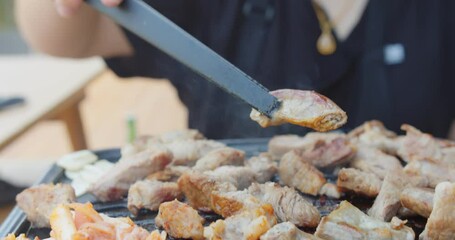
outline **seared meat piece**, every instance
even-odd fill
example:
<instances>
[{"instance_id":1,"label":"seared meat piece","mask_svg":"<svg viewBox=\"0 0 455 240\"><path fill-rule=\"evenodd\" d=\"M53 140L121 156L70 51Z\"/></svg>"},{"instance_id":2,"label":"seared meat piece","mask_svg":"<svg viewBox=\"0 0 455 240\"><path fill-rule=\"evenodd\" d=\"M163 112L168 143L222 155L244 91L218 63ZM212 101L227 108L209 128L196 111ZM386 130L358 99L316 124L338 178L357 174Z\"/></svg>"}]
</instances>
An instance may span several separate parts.
<instances>
[{"instance_id":1,"label":"seared meat piece","mask_svg":"<svg viewBox=\"0 0 455 240\"><path fill-rule=\"evenodd\" d=\"M243 165L244 162L245 152L243 151L228 147L216 149L208 153L203 157L197 161L193 169L199 171L204 171L213 170L221 166L226 165Z\"/></svg>"},{"instance_id":2,"label":"seared meat piece","mask_svg":"<svg viewBox=\"0 0 455 240\"><path fill-rule=\"evenodd\" d=\"M441 147L437 140L433 136L429 134L423 133L410 125L404 124L401 127L402 130L406 131L406 136L402 140L399 148L397 153L405 162L410 162L414 160L430 160L435 162L439 162L442 158Z\"/></svg>"},{"instance_id":3,"label":"seared meat piece","mask_svg":"<svg viewBox=\"0 0 455 240\"><path fill-rule=\"evenodd\" d=\"M179 189L177 183L169 182L163 182L152 180L144 180L137 182L131 186L128 192L128 208L130 212L136 215L140 209L148 209L154 211L158 210L161 203L174 200L175 199L181 199L183 196L182 192Z\"/></svg>"},{"instance_id":4,"label":"seared meat piece","mask_svg":"<svg viewBox=\"0 0 455 240\"><path fill-rule=\"evenodd\" d=\"M351 167L362 170L362 171L372 173L379 177L381 180L385 178L386 173L391 171L398 170L403 168L399 160L395 157L387 154L377 149L360 145L357 150L357 152L354 158L350 163Z\"/></svg>"},{"instance_id":5,"label":"seared meat piece","mask_svg":"<svg viewBox=\"0 0 455 240\"><path fill-rule=\"evenodd\" d=\"M337 186L350 191L369 197L376 197L381 189L382 181L375 175L371 173L365 172L352 168L344 168L339 171L338 175Z\"/></svg>"},{"instance_id":6,"label":"seared meat piece","mask_svg":"<svg viewBox=\"0 0 455 240\"><path fill-rule=\"evenodd\" d=\"M336 129L340 127L346 123L347 119L346 113L328 98L313 91L308 91L285 89L269 92L281 101L281 106L274 114L271 119L254 109L251 111L250 118L259 123L262 127L275 126L286 123L290 123L311 128L317 131L324 132Z\"/></svg>"},{"instance_id":7,"label":"seared meat piece","mask_svg":"<svg viewBox=\"0 0 455 240\"><path fill-rule=\"evenodd\" d=\"M455 183L443 182L436 186L434 198L433 209L427 221L424 232L419 236L419 239L424 240L450 240L455 239Z\"/></svg>"},{"instance_id":8,"label":"seared meat piece","mask_svg":"<svg viewBox=\"0 0 455 240\"><path fill-rule=\"evenodd\" d=\"M363 146L377 149L387 153L395 155L399 147L398 139L395 133L385 128L382 122L375 120L371 120L373 121L368 121L348 133L348 136L351 142L352 143L358 146Z\"/></svg>"},{"instance_id":9,"label":"seared meat piece","mask_svg":"<svg viewBox=\"0 0 455 240\"><path fill-rule=\"evenodd\" d=\"M248 190L250 194L257 198L261 201L272 205L275 213L280 222L284 222L288 221L300 227L316 227L320 219L319 211L309 202L293 189L288 187L281 187L276 183L268 182L270 183L261 184L253 183Z\"/></svg>"},{"instance_id":10,"label":"seared meat piece","mask_svg":"<svg viewBox=\"0 0 455 240\"><path fill-rule=\"evenodd\" d=\"M222 182L208 175L195 172L189 172L184 174L179 178L178 183L179 188L184 194L189 204L194 208L198 210L207 211L211 210L210 206L211 202L211 193L215 191L223 192L236 191L236 187L229 182Z\"/></svg>"},{"instance_id":11,"label":"seared meat piece","mask_svg":"<svg viewBox=\"0 0 455 240\"><path fill-rule=\"evenodd\" d=\"M408 174L420 176L427 178L429 182L429 187L435 187L439 183L445 181L455 182L455 167L447 164L441 163L436 163L432 161L426 160L413 160L404 167L404 171Z\"/></svg>"},{"instance_id":12,"label":"seared meat piece","mask_svg":"<svg viewBox=\"0 0 455 240\"><path fill-rule=\"evenodd\" d=\"M321 187L325 184L326 180L323 174L311 164L306 162L301 156L297 154L293 151L291 151L283 156L279 165L279 173L280 179L284 184L289 186L294 187L303 192L314 196L317 195Z\"/></svg>"},{"instance_id":13,"label":"seared meat piece","mask_svg":"<svg viewBox=\"0 0 455 240\"><path fill-rule=\"evenodd\" d=\"M404 219L412 217L414 217L418 216L418 214L405 207L400 207L400 208L397 213L397 217L403 218Z\"/></svg>"},{"instance_id":14,"label":"seared meat piece","mask_svg":"<svg viewBox=\"0 0 455 240\"><path fill-rule=\"evenodd\" d=\"M166 132L162 134L160 134L157 138L158 141L162 143L168 143L181 140L200 140L205 139L205 138L202 133L195 129L185 129L183 130L178 130Z\"/></svg>"},{"instance_id":15,"label":"seared meat piece","mask_svg":"<svg viewBox=\"0 0 455 240\"><path fill-rule=\"evenodd\" d=\"M213 191L211 195L211 207L214 212L220 215L224 218L226 218L236 214L240 212L259 208L264 204L260 200L253 196L254 195L249 194L247 190L242 191L222 192Z\"/></svg>"},{"instance_id":16,"label":"seared meat piece","mask_svg":"<svg viewBox=\"0 0 455 240\"><path fill-rule=\"evenodd\" d=\"M31 187L23 191L16 196L17 205L24 211L27 216L27 219L31 222L34 227L49 227L49 219L52 212L54 208L61 204L67 204L75 201L76 199L74 189L70 185L66 184L59 184L55 185L51 184L43 184Z\"/></svg>"},{"instance_id":17,"label":"seared meat piece","mask_svg":"<svg viewBox=\"0 0 455 240\"><path fill-rule=\"evenodd\" d=\"M345 135L340 133L322 133L324 134L312 132L307 134L303 137L296 135L279 135L275 136L269 141L268 146L268 150L274 159L281 159L282 156L288 152L294 150L312 149L316 143L321 141L330 142L337 138L341 137L345 137Z\"/></svg>"},{"instance_id":18,"label":"seared meat piece","mask_svg":"<svg viewBox=\"0 0 455 240\"><path fill-rule=\"evenodd\" d=\"M199 215L197 211L192 208L188 205L175 200L174 201L162 203L159 207L159 211L157 217L155 218L155 222L158 227L162 227L169 235L175 238L184 238L199 239L203 239L203 234L204 226L203 228L204 219Z\"/></svg>"},{"instance_id":19,"label":"seared meat piece","mask_svg":"<svg viewBox=\"0 0 455 240\"><path fill-rule=\"evenodd\" d=\"M127 193L130 186L137 181L143 179L148 175L164 169L171 161L172 155L168 150L159 149L155 150L148 150L131 156L115 164L110 171L105 174L100 180L90 187L89 191L95 195L99 201L110 201L119 199Z\"/></svg>"},{"instance_id":20,"label":"seared meat piece","mask_svg":"<svg viewBox=\"0 0 455 240\"><path fill-rule=\"evenodd\" d=\"M400 201L402 206L426 218L429 217L432 210L434 193L434 190L429 188L417 188L413 187L404 189L400 196Z\"/></svg>"},{"instance_id":21,"label":"seared meat piece","mask_svg":"<svg viewBox=\"0 0 455 240\"><path fill-rule=\"evenodd\" d=\"M271 139L269 143L269 152L277 159L281 158L287 152L294 150L308 162L318 167L328 167L340 164L350 160L354 154L354 150L351 146L346 137L346 135L338 133L308 133L303 137L299 137L295 135L289 135L277 136Z\"/></svg>"},{"instance_id":22,"label":"seared meat piece","mask_svg":"<svg viewBox=\"0 0 455 240\"><path fill-rule=\"evenodd\" d=\"M249 187L252 183L256 181L256 174L253 170L248 167L240 166L222 166L214 170L204 172L204 174L211 176L219 181L224 182L229 182L233 184L238 190L242 190Z\"/></svg>"},{"instance_id":23,"label":"seared meat piece","mask_svg":"<svg viewBox=\"0 0 455 240\"><path fill-rule=\"evenodd\" d=\"M216 141L210 140L177 140L164 145L166 147L173 153L173 158L172 165L180 165L193 166L197 160L204 156L208 153L216 149L220 148L225 147L225 144Z\"/></svg>"},{"instance_id":24,"label":"seared meat piece","mask_svg":"<svg viewBox=\"0 0 455 240\"><path fill-rule=\"evenodd\" d=\"M179 166L167 165L164 170L156 172L151 174L146 177L147 180L154 180L168 182L176 182L180 176L184 173L188 171L191 171L191 167L183 166Z\"/></svg>"},{"instance_id":25,"label":"seared meat piece","mask_svg":"<svg viewBox=\"0 0 455 240\"><path fill-rule=\"evenodd\" d=\"M398 211L401 206L400 199L401 192L408 187L423 187L427 186L428 182L426 179L416 176L410 176L406 174L402 171L392 171L387 174L381 186L380 192L374 202L373 206L369 209L368 214L373 217L383 221L390 221L392 217L396 215Z\"/></svg>"},{"instance_id":26,"label":"seared meat piece","mask_svg":"<svg viewBox=\"0 0 455 240\"><path fill-rule=\"evenodd\" d=\"M347 201L342 201L337 209L333 211L327 216L322 218L322 219L316 230L315 235L326 240L362 240L366 239L373 240L414 240L415 235L412 229L404 225L404 222L396 218L393 219L391 223L384 222L368 216Z\"/></svg>"},{"instance_id":27,"label":"seared meat piece","mask_svg":"<svg viewBox=\"0 0 455 240\"><path fill-rule=\"evenodd\" d=\"M342 193L337 185L336 185L332 183L325 183L320 189L318 194L320 195L324 195L331 198L335 199L339 199L340 198Z\"/></svg>"},{"instance_id":28,"label":"seared meat piece","mask_svg":"<svg viewBox=\"0 0 455 240\"><path fill-rule=\"evenodd\" d=\"M257 240L274 225L277 223L272 206L268 204L262 204L260 208L246 210L227 218L224 220L218 220L204 229L204 237L209 240L216 240L220 239L229 240Z\"/></svg>"},{"instance_id":29,"label":"seared meat piece","mask_svg":"<svg viewBox=\"0 0 455 240\"><path fill-rule=\"evenodd\" d=\"M260 156L255 156L251 158L245 162L245 166L249 167L256 175L256 181L260 183L264 183L270 181L277 172L278 170L277 164L272 158L270 154L266 153L262 153L258 155Z\"/></svg>"},{"instance_id":30,"label":"seared meat piece","mask_svg":"<svg viewBox=\"0 0 455 240\"><path fill-rule=\"evenodd\" d=\"M263 235L260 238L260 240L323 240L319 238L310 234L304 232L299 229L293 224L290 222L284 222L274 226L270 229Z\"/></svg>"}]
</instances>

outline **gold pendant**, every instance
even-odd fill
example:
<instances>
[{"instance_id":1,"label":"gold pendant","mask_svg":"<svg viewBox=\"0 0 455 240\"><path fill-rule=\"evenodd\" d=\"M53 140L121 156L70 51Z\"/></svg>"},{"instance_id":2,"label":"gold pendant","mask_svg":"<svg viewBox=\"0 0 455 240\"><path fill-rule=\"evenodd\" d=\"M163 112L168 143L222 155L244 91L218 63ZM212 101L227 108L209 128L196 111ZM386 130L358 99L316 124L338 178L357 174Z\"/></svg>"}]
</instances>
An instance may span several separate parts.
<instances>
[{"instance_id":1,"label":"gold pendant","mask_svg":"<svg viewBox=\"0 0 455 240\"><path fill-rule=\"evenodd\" d=\"M317 41L317 48L318 52L322 55L330 55L334 53L336 49L336 41L330 31L323 31L319 37Z\"/></svg>"}]
</instances>

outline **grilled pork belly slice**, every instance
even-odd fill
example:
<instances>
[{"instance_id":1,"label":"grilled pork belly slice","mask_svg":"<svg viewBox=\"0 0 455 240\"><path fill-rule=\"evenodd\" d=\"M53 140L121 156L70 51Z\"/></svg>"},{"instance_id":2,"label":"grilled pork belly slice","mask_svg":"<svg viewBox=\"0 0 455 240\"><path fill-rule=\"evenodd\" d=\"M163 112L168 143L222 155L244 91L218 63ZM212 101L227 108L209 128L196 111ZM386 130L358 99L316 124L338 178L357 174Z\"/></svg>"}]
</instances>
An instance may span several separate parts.
<instances>
[{"instance_id":1,"label":"grilled pork belly slice","mask_svg":"<svg viewBox=\"0 0 455 240\"><path fill-rule=\"evenodd\" d=\"M429 182L429 187L434 187L441 182L448 181L455 182L455 166L450 165L443 163L438 163L428 160L413 160L404 167L404 171L408 174L420 176L427 178Z\"/></svg>"},{"instance_id":2,"label":"grilled pork belly slice","mask_svg":"<svg viewBox=\"0 0 455 240\"><path fill-rule=\"evenodd\" d=\"M207 227L204 228L204 237L209 240L216 240L220 239L227 240L257 240L273 226L277 223L272 206L268 204L262 204L260 207L246 210L227 218L223 220L218 220Z\"/></svg>"},{"instance_id":3,"label":"grilled pork belly slice","mask_svg":"<svg viewBox=\"0 0 455 240\"><path fill-rule=\"evenodd\" d=\"M244 162L245 152L243 151L228 147L224 147L222 148L216 149L208 153L197 161L193 169L199 171L203 172L204 171L213 170L221 166L228 165L243 165Z\"/></svg>"},{"instance_id":4,"label":"grilled pork belly slice","mask_svg":"<svg viewBox=\"0 0 455 240\"><path fill-rule=\"evenodd\" d=\"M225 147L225 144L216 141L210 140L178 140L163 145L167 148L172 152L173 158L172 165L194 166L197 160L201 158L213 150Z\"/></svg>"},{"instance_id":5,"label":"grilled pork belly slice","mask_svg":"<svg viewBox=\"0 0 455 240\"><path fill-rule=\"evenodd\" d=\"M273 115L271 119L254 109L250 112L250 118L258 123L263 127L275 126L290 123L314 129L315 131L325 132L336 129L345 124L347 120L347 116L344 111L328 98L313 91L308 91L285 89L269 92L281 101L281 106Z\"/></svg>"},{"instance_id":6,"label":"grilled pork belly slice","mask_svg":"<svg viewBox=\"0 0 455 240\"><path fill-rule=\"evenodd\" d=\"M216 191L223 192L236 191L237 189L232 183L228 182L223 182L211 176L197 172L189 172L184 174L179 178L178 183L179 189L183 192L189 204L194 208L198 210L205 211L211 211L211 196L212 192Z\"/></svg>"},{"instance_id":7,"label":"grilled pork belly slice","mask_svg":"<svg viewBox=\"0 0 455 240\"><path fill-rule=\"evenodd\" d=\"M312 165L304 160L300 155L293 151L291 151L283 156L280 162L279 167L279 172L280 180L286 185L296 188L302 192L315 196L326 182L326 180L321 172Z\"/></svg>"},{"instance_id":8,"label":"grilled pork belly slice","mask_svg":"<svg viewBox=\"0 0 455 240\"><path fill-rule=\"evenodd\" d=\"M434 190L429 188L419 188L413 187L404 189L400 196L400 201L402 206L426 218L429 218L433 206Z\"/></svg>"},{"instance_id":9,"label":"grilled pork belly slice","mask_svg":"<svg viewBox=\"0 0 455 240\"><path fill-rule=\"evenodd\" d=\"M405 222L395 218L389 223L370 217L354 206L346 201L342 201L337 209L333 210L328 216L323 217L315 232L315 236L319 237L326 240L361 240L365 239L374 240L414 240L415 235L412 229L404 225Z\"/></svg>"},{"instance_id":10,"label":"grilled pork belly slice","mask_svg":"<svg viewBox=\"0 0 455 240\"><path fill-rule=\"evenodd\" d=\"M35 227L41 228L42 227L50 227L49 222L50 216L54 208L61 204L67 204L75 201L76 198L74 190L70 185L66 184L43 184L31 187L26 189L17 195L16 198L17 205L24 211L27 216L27 218L32 224Z\"/></svg>"},{"instance_id":11,"label":"grilled pork belly slice","mask_svg":"<svg viewBox=\"0 0 455 240\"><path fill-rule=\"evenodd\" d=\"M315 227L319 224L320 216L319 211L309 202L293 189L288 187L281 187L276 183L268 182L270 183L260 184L254 183L249 187L248 192L261 201L265 203L271 204L277 217L280 222L284 222L288 221L300 227Z\"/></svg>"},{"instance_id":12,"label":"grilled pork belly slice","mask_svg":"<svg viewBox=\"0 0 455 240\"><path fill-rule=\"evenodd\" d=\"M350 142L358 146L359 145L377 149L389 154L395 155L399 147L399 140L394 132L387 129L383 124L383 123L377 120L371 120L373 121L368 121L359 126L348 133L348 137Z\"/></svg>"},{"instance_id":13,"label":"grilled pork belly slice","mask_svg":"<svg viewBox=\"0 0 455 240\"><path fill-rule=\"evenodd\" d=\"M430 160L434 162L439 162L442 158L441 147L437 140L431 135L426 133L423 133L419 130L408 124L403 124L401 127L402 130L406 131L406 136L402 140L399 148L397 153L404 161L409 162L416 160Z\"/></svg>"},{"instance_id":14,"label":"grilled pork belly slice","mask_svg":"<svg viewBox=\"0 0 455 240\"><path fill-rule=\"evenodd\" d=\"M257 156L252 157L245 162L245 166L250 168L256 175L256 181L260 183L264 183L270 181L277 172L278 170L277 164L273 159L270 154L266 153L262 153Z\"/></svg>"},{"instance_id":15,"label":"grilled pork belly slice","mask_svg":"<svg viewBox=\"0 0 455 240\"><path fill-rule=\"evenodd\" d=\"M402 171L390 171L386 176L381 186L379 193L374 202L372 207L368 210L368 215L383 221L390 221L392 217L396 215L398 211L401 206L400 199L401 192L408 187L425 187L428 185L428 181L424 178L417 176L410 176L406 174Z\"/></svg>"},{"instance_id":16,"label":"grilled pork belly slice","mask_svg":"<svg viewBox=\"0 0 455 240\"><path fill-rule=\"evenodd\" d=\"M229 217L243 211L254 209L261 207L263 204L260 200L253 196L254 195L249 194L247 190L242 191L222 192L215 191L211 193L211 207L214 212L220 215L225 218Z\"/></svg>"},{"instance_id":17,"label":"grilled pork belly slice","mask_svg":"<svg viewBox=\"0 0 455 240\"><path fill-rule=\"evenodd\" d=\"M106 173L100 180L90 187L89 191L95 195L99 201L110 201L119 199L127 194L129 187L137 181L145 178L146 176L155 172L163 170L172 160L172 154L166 149L157 149L153 150L148 150L135 154L116 163L109 172Z\"/></svg>"},{"instance_id":18,"label":"grilled pork belly slice","mask_svg":"<svg viewBox=\"0 0 455 240\"><path fill-rule=\"evenodd\" d=\"M131 186L128 192L128 208L130 212L136 215L140 209L148 209L154 211L158 210L161 203L174 200L175 199L182 199L183 195L179 189L177 183L171 182L163 182L152 180L143 180L135 183Z\"/></svg>"},{"instance_id":19,"label":"grilled pork belly slice","mask_svg":"<svg viewBox=\"0 0 455 240\"><path fill-rule=\"evenodd\" d=\"M263 235L260 238L260 240L322 240L322 239L302 231L295 226L295 225L290 222L285 222L277 224L270 229Z\"/></svg>"},{"instance_id":20,"label":"grilled pork belly slice","mask_svg":"<svg viewBox=\"0 0 455 240\"><path fill-rule=\"evenodd\" d=\"M342 168L338 173L337 186L347 190L355 192L357 194L363 195L369 197L375 197L378 195L381 188L382 182L377 176L371 173L365 172L352 168Z\"/></svg>"},{"instance_id":21,"label":"grilled pork belly slice","mask_svg":"<svg viewBox=\"0 0 455 240\"><path fill-rule=\"evenodd\" d=\"M340 189L336 184L330 183L325 183L320 189L318 194L322 196L323 195L334 199L338 199L341 197L342 193Z\"/></svg>"},{"instance_id":22,"label":"grilled pork belly slice","mask_svg":"<svg viewBox=\"0 0 455 240\"><path fill-rule=\"evenodd\" d=\"M252 183L256 181L257 175L253 170L248 167L242 166L222 166L211 171L205 171L204 174L208 175L221 182L229 182L233 184L238 190L242 190L249 187Z\"/></svg>"},{"instance_id":23,"label":"grilled pork belly slice","mask_svg":"<svg viewBox=\"0 0 455 240\"><path fill-rule=\"evenodd\" d=\"M204 239L203 234L204 226L203 228L204 219L199 215L197 211L192 208L188 205L175 200L174 201L162 203L159 207L159 211L157 217L155 218L155 222L158 227L162 227L169 235L175 238L183 238L200 239Z\"/></svg>"},{"instance_id":24,"label":"grilled pork belly slice","mask_svg":"<svg viewBox=\"0 0 455 240\"><path fill-rule=\"evenodd\" d=\"M399 160L395 157L387 154L377 149L360 145L359 145L354 159L350 162L350 166L354 168L362 170L363 172L367 172L372 173L379 177L381 180L385 178L386 173L392 171L399 170L403 168Z\"/></svg>"},{"instance_id":25,"label":"grilled pork belly slice","mask_svg":"<svg viewBox=\"0 0 455 240\"><path fill-rule=\"evenodd\" d=\"M354 154L354 149L350 144L345 134L337 133L308 133L303 137L299 137L295 135L289 135L277 136L271 139L269 143L269 151L275 159L280 159L285 154L290 151L294 150L308 162L318 167L331 167L349 161Z\"/></svg>"},{"instance_id":26,"label":"grilled pork belly slice","mask_svg":"<svg viewBox=\"0 0 455 240\"><path fill-rule=\"evenodd\" d=\"M427 223L423 232L419 237L420 240L448 240L455 239L455 183L443 182L437 185L435 189L435 193L433 201L433 209L427 221Z\"/></svg>"}]
</instances>

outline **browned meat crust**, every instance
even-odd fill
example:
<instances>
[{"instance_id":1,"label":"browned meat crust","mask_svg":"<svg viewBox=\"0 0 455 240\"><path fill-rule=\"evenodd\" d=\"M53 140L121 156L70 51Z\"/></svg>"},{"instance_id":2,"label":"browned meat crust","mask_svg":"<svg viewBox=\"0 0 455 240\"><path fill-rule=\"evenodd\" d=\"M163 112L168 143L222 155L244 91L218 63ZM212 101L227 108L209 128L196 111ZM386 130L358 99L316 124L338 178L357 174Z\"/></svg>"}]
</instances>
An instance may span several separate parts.
<instances>
[{"instance_id":1,"label":"browned meat crust","mask_svg":"<svg viewBox=\"0 0 455 240\"><path fill-rule=\"evenodd\" d=\"M74 189L70 185L66 184L42 184L40 185L31 187L23 191L16 196L17 205L25 212L29 221L36 227L50 227L49 222L49 218L54 208L61 204L67 204L75 201L76 199Z\"/></svg>"},{"instance_id":2,"label":"browned meat crust","mask_svg":"<svg viewBox=\"0 0 455 240\"><path fill-rule=\"evenodd\" d=\"M357 194L363 195L369 197L376 197L381 189L382 182L376 175L351 168L344 168L339 171L338 175L337 186L338 186L346 190L355 192Z\"/></svg>"},{"instance_id":3,"label":"browned meat crust","mask_svg":"<svg viewBox=\"0 0 455 240\"><path fill-rule=\"evenodd\" d=\"M143 179L148 175L164 169L172 160L172 155L169 151L161 149L157 149L155 150L147 150L133 155L116 163L112 169L108 172L96 183L90 188L90 192L94 194L99 201L110 201L119 199L127 194L129 187L137 181Z\"/></svg>"},{"instance_id":4,"label":"browned meat crust","mask_svg":"<svg viewBox=\"0 0 455 240\"><path fill-rule=\"evenodd\" d=\"M203 239L203 227L204 219L198 213L198 212L186 204L175 200L174 201L163 203L160 205L158 214L155 220L156 225L163 228L169 235L175 238L184 238L199 239Z\"/></svg>"},{"instance_id":5,"label":"browned meat crust","mask_svg":"<svg viewBox=\"0 0 455 240\"><path fill-rule=\"evenodd\" d=\"M226 165L243 165L244 162L245 152L243 151L228 147L216 149L208 153L197 161L193 169L199 171L204 171L213 170L221 166Z\"/></svg>"},{"instance_id":6,"label":"browned meat crust","mask_svg":"<svg viewBox=\"0 0 455 240\"><path fill-rule=\"evenodd\" d=\"M261 184L253 183L248 190L250 193L261 201L272 205L275 213L280 222L284 222L288 221L300 227L316 227L320 219L319 211L309 202L293 189L288 187L282 187L275 183L268 182L270 183Z\"/></svg>"},{"instance_id":7,"label":"browned meat crust","mask_svg":"<svg viewBox=\"0 0 455 240\"><path fill-rule=\"evenodd\" d=\"M402 206L426 218L429 217L432 210L434 193L434 190L429 188L419 188L413 187L404 189L400 196L400 201Z\"/></svg>"},{"instance_id":8,"label":"browned meat crust","mask_svg":"<svg viewBox=\"0 0 455 240\"><path fill-rule=\"evenodd\" d=\"M148 180L139 181L131 186L128 192L128 208L130 212L136 215L140 209L148 209L154 211L158 210L161 203L174 200L175 199L182 199L183 195L179 189L177 183L171 182L163 182Z\"/></svg>"},{"instance_id":9,"label":"browned meat crust","mask_svg":"<svg viewBox=\"0 0 455 240\"><path fill-rule=\"evenodd\" d=\"M385 178L386 173L392 171L399 170L403 168L400 162L396 157L389 155L385 153L380 150L374 148L362 146L358 146L357 152L354 158L350 163L351 167L362 170L362 171L372 173L379 177L381 180Z\"/></svg>"},{"instance_id":10,"label":"browned meat crust","mask_svg":"<svg viewBox=\"0 0 455 240\"><path fill-rule=\"evenodd\" d=\"M284 222L274 226L270 229L263 235L260 238L260 240L322 240L322 239L302 231L295 226L295 225L290 222Z\"/></svg>"},{"instance_id":11,"label":"browned meat crust","mask_svg":"<svg viewBox=\"0 0 455 240\"><path fill-rule=\"evenodd\" d=\"M279 173L280 179L284 184L289 186L294 187L303 192L314 196L317 195L321 187L325 184L326 180L321 172L312 165L308 163L300 156L293 151L291 151L283 156L280 162L279 167Z\"/></svg>"},{"instance_id":12,"label":"browned meat crust","mask_svg":"<svg viewBox=\"0 0 455 240\"><path fill-rule=\"evenodd\" d=\"M281 107L274 114L272 119L271 119L264 115L253 109L250 115L251 119L259 123L263 127L274 126L289 123L311 128L317 131L324 132L336 129L340 127L346 123L347 119L346 113L328 98L313 91L308 91L285 89L269 92L281 101Z\"/></svg>"}]
</instances>

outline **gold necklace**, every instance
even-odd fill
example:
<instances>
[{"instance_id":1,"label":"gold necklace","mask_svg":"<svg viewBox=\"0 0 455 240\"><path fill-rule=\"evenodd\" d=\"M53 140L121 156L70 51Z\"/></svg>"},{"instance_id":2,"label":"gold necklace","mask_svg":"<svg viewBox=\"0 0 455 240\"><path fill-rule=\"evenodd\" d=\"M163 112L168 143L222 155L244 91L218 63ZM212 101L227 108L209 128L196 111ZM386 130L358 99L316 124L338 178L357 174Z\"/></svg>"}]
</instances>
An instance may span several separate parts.
<instances>
[{"instance_id":1,"label":"gold necklace","mask_svg":"<svg viewBox=\"0 0 455 240\"><path fill-rule=\"evenodd\" d=\"M332 33L332 23L331 23L322 9L318 4L313 1L312 0L312 4L316 14L319 24L321 30L321 34L317 40L316 46L318 51L321 55L329 55L333 54L336 50L336 42L335 38Z\"/></svg>"}]
</instances>

